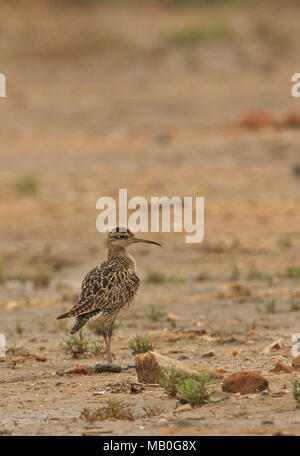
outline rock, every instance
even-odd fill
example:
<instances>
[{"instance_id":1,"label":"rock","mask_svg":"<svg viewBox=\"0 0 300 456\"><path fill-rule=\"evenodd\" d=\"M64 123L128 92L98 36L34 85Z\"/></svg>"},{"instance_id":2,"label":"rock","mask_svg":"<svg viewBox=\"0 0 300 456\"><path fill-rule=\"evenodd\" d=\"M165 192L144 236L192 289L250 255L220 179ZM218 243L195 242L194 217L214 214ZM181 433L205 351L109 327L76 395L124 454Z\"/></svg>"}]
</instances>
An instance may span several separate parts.
<instances>
[{"instance_id":1,"label":"rock","mask_svg":"<svg viewBox=\"0 0 300 456\"><path fill-rule=\"evenodd\" d=\"M121 370L127 370L135 368L135 363L128 363L126 367Z\"/></svg>"},{"instance_id":2,"label":"rock","mask_svg":"<svg viewBox=\"0 0 300 456\"><path fill-rule=\"evenodd\" d=\"M65 374L65 370L63 369L59 369L61 370L56 371L56 375L61 376L63 376Z\"/></svg>"},{"instance_id":3,"label":"rock","mask_svg":"<svg viewBox=\"0 0 300 456\"><path fill-rule=\"evenodd\" d=\"M207 334L207 329L203 326L192 326L194 327L184 329L183 332L183 333L188 334L194 334L199 336Z\"/></svg>"},{"instance_id":4,"label":"rock","mask_svg":"<svg viewBox=\"0 0 300 456\"><path fill-rule=\"evenodd\" d=\"M12 363L14 366L19 362L24 362L26 359L27 358L23 356L20 356L16 357L12 359Z\"/></svg>"},{"instance_id":5,"label":"rock","mask_svg":"<svg viewBox=\"0 0 300 456\"><path fill-rule=\"evenodd\" d=\"M203 371L209 372L211 376L215 378L219 376L217 373L204 368L199 368L185 364L180 361L172 359L166 356L159 353L150 351L150 352L139 354L135 356L135 362L138 379L139 382L144 383L152 383L156 384L159 383L159 379L163 377L165 370L173 368L178 372L178 375L182 375L196 379L200 376Z\"/></svg>"},{"instance_id":6,"label":"rock","mask_svg":"<svg viewBox=\"0 0 300 456\"><path fill-rule=\"evenodd\" d=\"M282 122L281 126L284 128L300 128L300 112L290 112L288 113L287 113Z\"/></svg>"},{"instance_id":7,"label":"rock","mask_svg":"<svg viewBox=\"0 0 300 456\"><path fill-rule=\"evenodd\" d=\"M16 301L10 301L6 303L4 307L4 310L7 311L13 310L19 308L19 303Z\"/></svg>"},{"instance_id":8,"label":"rock","mask_svg":"<svg viewBox=\"0 0 300 456\"><path fill-rule=\"evenodd\" d=\"M189 356L184 354L182 354L177 358L180 360L190 359L189 358Z\"/></svg>"},{"instance_id":9,"label":"rock","mask_svg":"<svg viewBox=\"0 0 300 456\"><path fill-rule=\"evenodd\" d=\"M47 359L46 355L40 354L42 355L35 355L35 359L38 361L43 362L45 362Z\"/></svg>"},{"instance_id":10,"label":"rock","mask_svg":"<svg viewBox=\"0 0 300 456\"><path fill-rule=\"evenodd\" d=\"M262 353L269 353L271 351L282 349L284 346L283 340L281 339L279 339L263 349L261 352Z\"/></svg>"},{"instance_id":11,"label":"rock","mask_svg":"<svg viewBox=\"0 0 300 456\"><path fill-rule=\"evenodd\" d=\"M208 351L202 354L202 357L211 357L215 356L215 354L214 350L209 350L211 351Z\"/></svg>"},{"instance_id":12,"label":"rock","mask_svg":"<svg viewBox=\"0 0 300 456\"><path fill-rule=\"evenodd\" d=\"M297 357L292 360L292 366L297 369L300 369L300 356Z\"/></svg>"},{"instance_id":13,"label":"rock","mask_svg":"<svg viewBox=\"0 0 300 456\"><path fill-rule=\"evenodd\" d=\"M237 298L249 296L251 295L249 288L243 285L238 282L230 282L223 285L218 295L219 298Z\"/></svg>"},{"instance_id":14,"label":"rock","mask_svg":"<svg viewBox=\"0 0 300 456\"><path fill-rule=\"evenodd\" d=\"M179 321L180 319L181 318L177 315L173 314L169 314L167 315L166 316L166 320L169 321Z\"/></svg>"},{"instance_id":15,"label":"rock","mask_svg":"<svg viewBox=\"0 0 300 456\"><path fill-rule=\"evenodd\" d=\"M74 366L76 367L65 372L67 374L77 374L90 375L91 373L91 369L86 365L76 365L78 366Z\"/></svg>"},{"instance_id":16,"label":"rock","mask_svg":"<svg viewBox=\"0 0 300 456\"><path fill-rule=\"evenodd\" d=\"M277 361L275 365L274 370L276 372L280 372L289 373L293 372L293 368L282 363L283 362Z\"/></svg>"},{"instance_id":17,"label":"rock","mask_svg":"<svg viewBox=\"0 0 300 456\"><path fill-rule=\"evenodd\" d=\"M101 363L96 363L95 368L95 372L98 373L108 372L113 373L120 373L121 371L121 366L122 365L113 363L109 364Z\"/></svg>"},{"instance_id":18,"label":"rock","mask_svg":"<svg viewBox=\"0 0 300 456\"><path fill-rule=\"evenodd\" d=\"M297 176L300 176L300 165L294 165L292 169L293 169L293 173Z\"/></svg>"},{"instance_id":19,"label":"rock","mask_svg":"<svg viewBox=\"0 0 300 456\"><path fill-rule=\"evenodd\" d=\"M263 128L273 126L271 127L277 126L277 122L269 112L264 110L252 110L254 111L249 111L244 114L240 119L238 123L238 126L249 129L258 130L259 130Z\"/></svg>"},{"instance_id":20,"label":"rock","mask_svg":"<svg viewBox=\"0 0 300 456\"><path fill-rule=\"evenodd\" d=\"M268 380L264 377L258 373L253 371L239 371L225 378L223 383L222 388L224 392L235 393L248 394L257 392L262 391L268 388Z\"/></svg>"}]
</instances>

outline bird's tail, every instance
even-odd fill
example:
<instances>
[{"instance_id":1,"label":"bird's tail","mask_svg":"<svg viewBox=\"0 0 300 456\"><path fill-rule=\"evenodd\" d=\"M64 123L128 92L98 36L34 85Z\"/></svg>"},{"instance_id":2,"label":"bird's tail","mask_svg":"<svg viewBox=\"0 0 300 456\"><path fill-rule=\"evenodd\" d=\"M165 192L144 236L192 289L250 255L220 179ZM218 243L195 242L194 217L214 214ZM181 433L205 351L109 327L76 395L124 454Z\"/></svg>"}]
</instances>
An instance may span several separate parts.
<instances>
[{"instance_id":1,"label":"bird's tail","mask_svg":"<svg viewBox=\"0 0 300 456\"><path fill-rule=\"evenodd\" d=\"M81 314L76 317L75 324L71 331L71 334L73 334L80 330L82 326L84 326L89 320L93 319L94 316L98 314L99 315L101 310L97 309L92 310L92 311Z\"/></svg>"},{"instance_id":2,"label":"bird's tail","mask_svg":"<svg viewBox=\"0 0 300 456\"><path fill-rule=\"evenodd\" d=\"M85 315L81 315L77 317L75 321L75 324L70 332L72 334L76 333L79 330L84 326L89 319Z\"/></svg>"},{"instance_id":3,"label":"bird's tail","mask_svg":"<svg viewBox=\"0 0 300 456\"><path fill-rule=\"evenodd\" d=\"M57 319L61 319L68 318L70 316L70 312L68 312L66 313L61 315L55 318Z\"/></svg>"}]
</instances>

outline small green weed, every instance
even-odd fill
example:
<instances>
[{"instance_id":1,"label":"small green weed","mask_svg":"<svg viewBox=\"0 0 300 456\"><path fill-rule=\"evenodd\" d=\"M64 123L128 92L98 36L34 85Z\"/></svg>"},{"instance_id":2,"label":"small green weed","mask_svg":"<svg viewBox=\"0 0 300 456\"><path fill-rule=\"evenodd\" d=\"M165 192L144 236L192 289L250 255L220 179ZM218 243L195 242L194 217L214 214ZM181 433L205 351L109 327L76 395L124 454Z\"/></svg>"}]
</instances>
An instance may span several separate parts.
<instances>
[{"instance_id":1,"label":"small green weed","mask_svg":"<svg viewBox=\"0 0 300 456\"><path fill-rule=\"evenodd\" d=\"M300 266L291 266L287 269L286 276L286 277L290 279L294 279L296 280L300 279Z\"/></svg>"},{"instance_id":2,"label":"small green weed","mask_svg":"<svg viewBox=\"0 0 300 456\"><path fill-rule=\"evenodd\" d=\"M144 279L144 283L149 284L154 284L173 283L177 283L182 282L185 280L184 279L180 277L170 276L165 275L163 272L156 271L152 271L148 270Z\"/></svg>"},{"instance_id":3,"label":"small green weed","mask_svg":"<svg viewBox=\"0 0 300 456\"><path fill-rule=\"evenodd\" d=\"M15 190L20 193L35 195L37 193L39 185L38 180L36 176L32 174L25 174L17 179L14 186Z\"/></svg>"},{"instance_id":4,"label":"small green weed","mask_svg":"<svg viewBox=\"0 0 300 456\"><path fill-rule=\"evenodd\" d=\"M188 25L184 27L175 29L171 31L164 36L164 40L167 44L178 47L191 47L202 44L217 43L221 43L231 41L233 40L234 36L233 30L227 25L222 23L213 23L209 24L193 25Z\"/></svg>"},{"instance_id":5,"label":"small green weed","mask_svg":"<svg viewBox=\"0 0 300 456\"><path fill-rule=\"evenodd\" d=\"M164 314L156 309L154 305L150 305L150 307L149 311L146 315L147 318L153 321L157 321L158 320L162 317L164 316Z\"/></svg>"},{"instance_id":6,"label":"small green weed","mask_svg":"<svg viewBox=\"0 0 300 456\"><path fill-rule=\"evenodd\" d=\"M149 351L153 351L155 347L155 345L150 342L147 338L139 334L138 334L132 338L129 343L129 348L131 351L133 355L141 353L145 353Z\"/></svg>"},{"instance_id":7,"label":"small green weed","mask_svg":"<svg viewBox=\"0 0 300 456\"><path fill-rule=\"evenodd\" d=\"M18 335L22 335L22 334L24 330L24 328L19 321L19 320L16 321L15 330Z\"/></svg>"},{"instance_id":8,"label":"small green weed","mask_svg":"<svg viewBox=\"0 0 300 456\"><path fill-rule=\"evenodd\" d=\"M197 380L180 375L178 373L174 367L165 371L164 376L159 381L160 386L164 389L169 397L175 397L182 403L188 403L193 407L197 407L209 401L216 392L212 388L213 380L208 372L202 372Z\"/></svg>"},{"instance_id":9,"label":"small green weed","mask_svg":"<svg viewBox=\"0 0 300 456\"><path fill-rule=\"evenodd\" d=\"M296 380L292 383L292 394L293 398L297 401L299 407L300 405L300 382Z\"/></svg>"},{"instance_id":10,"label":"small green weed","mask_svg":"<svg viewBox=\"0 0 300 456\"><path fill-rule=\"evenodd\" d=\"M203 371L201 375L197 380L190 378L186 378L180 377L176 386L176 396L181 403L188 403L194 408L204 404L206 402L210 401L211 397L217 392L212 389L212 384L215 382L211 379L211 375L207 372Z\"/></svg>"},{"instance_id":11,"label":"small green weed","mask_svg":"<svg viewBox=\"0 0 300 456\"><path fill-rule=\"evenodd\" d=\"M85 420L89 422L93 422L98 420L103 421L107 419L123 420L134 421L134 417L130 408L123 402L116 399L112 399L107 401L106 405L92 412L88 408L84 408L81 413L80 418Z\"/></svg>"},{"instance_id":12,"label":"small green weed","mask_svg":"<svg viewBox=\"0 0 300 456\"><path fill-rule=\"evenodd\" d=\"M63 341L60 346L61 351L67 354L72 354L73 358L77 358L78 356L91 353L89 354L97 355L103 352L103 345L95 342L91 341L89 337L86 336L82 329L76 334L69 335L63 339Z\"/></svg>"}]
</instances>

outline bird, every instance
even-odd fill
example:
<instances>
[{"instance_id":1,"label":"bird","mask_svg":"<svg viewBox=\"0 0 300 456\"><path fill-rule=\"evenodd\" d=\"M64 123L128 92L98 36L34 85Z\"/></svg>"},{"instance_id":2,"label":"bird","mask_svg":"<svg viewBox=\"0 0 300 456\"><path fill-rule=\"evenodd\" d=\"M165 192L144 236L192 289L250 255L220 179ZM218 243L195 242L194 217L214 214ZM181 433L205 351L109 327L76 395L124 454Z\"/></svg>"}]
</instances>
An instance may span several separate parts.
<instances>
[{"instance_id":1,"label":"bird","mask_svg":"<svg viewBox=\"0 0 300 456\"><path fill-rule=\"evenodd\" d=\"M140 282L137 273L136 263L133 257L127 250L130 245L138 243L147 243L162 246L157 242L136 237L128 228L124 228L116 227L107 234L106 242L108 251L107 259L103 262L92 269L85 277L81 285L81 291L77 303L72 307L70 311L58 316L57 319L76 317L75 323L70 334L74 334L78 331L88 322L99 320L102 324L102 333L106 348L107 360L110 365L112 363L111 344L114 322L122 310L126 309L133 300L139 287Z\"/></svg>"}]
</instances>

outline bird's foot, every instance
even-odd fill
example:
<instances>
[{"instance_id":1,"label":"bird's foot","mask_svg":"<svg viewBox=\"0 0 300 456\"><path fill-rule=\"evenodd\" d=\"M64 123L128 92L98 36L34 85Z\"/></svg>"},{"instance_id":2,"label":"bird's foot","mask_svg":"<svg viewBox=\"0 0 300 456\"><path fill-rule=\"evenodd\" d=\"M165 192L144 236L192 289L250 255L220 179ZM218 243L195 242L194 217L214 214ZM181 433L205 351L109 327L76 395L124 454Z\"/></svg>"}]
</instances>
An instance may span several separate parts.
<instances>
[{"instance_id":1,"label":"bird's foot","mask_svg":"<svg viewBox=\"0 0 300 456\"><path fill-rule=\"evenodd\" d=\"M95 368L95 372L98 373L104 372L119 373L121 372L121 365L116 363L96 363Z\"/></svg>"}]
</instances>

